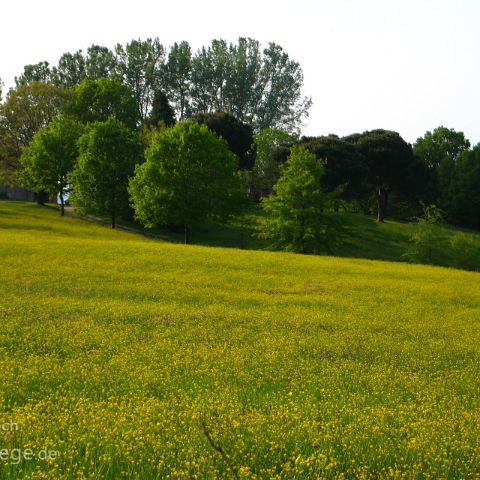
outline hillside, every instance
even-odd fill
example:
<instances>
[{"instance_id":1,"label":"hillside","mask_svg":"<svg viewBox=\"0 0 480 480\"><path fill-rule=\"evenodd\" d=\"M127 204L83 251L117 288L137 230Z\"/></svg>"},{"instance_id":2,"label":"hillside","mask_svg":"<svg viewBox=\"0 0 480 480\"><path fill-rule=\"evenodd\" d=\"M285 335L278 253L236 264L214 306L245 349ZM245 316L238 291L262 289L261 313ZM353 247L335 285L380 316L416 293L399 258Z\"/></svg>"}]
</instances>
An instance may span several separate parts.
<instances>
[{"instance_id":1,"label":"hillside","mask_svg":"<svg viewBox=\"0 0 480 480\"><path fill-rule=\"evenodd\" d=\"M381 261L179 245L103 227L74 218L60 218L56 210L20 202L0 201L0 248L2 279L0 286L0 422L12 422L19 427L0 431L0 448L56 451L55 459L6 461L1 464L0 479L29 479L282 478L476 478L480 469L480 273Z\"/></svg>"}]
</instances>

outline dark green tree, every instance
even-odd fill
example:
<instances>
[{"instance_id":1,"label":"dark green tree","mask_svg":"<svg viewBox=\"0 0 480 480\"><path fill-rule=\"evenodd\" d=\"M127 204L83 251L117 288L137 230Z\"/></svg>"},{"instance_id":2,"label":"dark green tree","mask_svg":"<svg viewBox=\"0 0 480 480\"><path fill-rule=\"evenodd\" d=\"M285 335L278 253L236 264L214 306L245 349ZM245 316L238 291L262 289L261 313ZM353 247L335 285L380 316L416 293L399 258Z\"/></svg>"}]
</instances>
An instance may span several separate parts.
<instances>
[{"instance_id":1,"label":"dark green tree","mask_svg":"<svg viewBox=\"0 0 480 480\"><path fill-rule=\"evenodd\" d=\"M383 222L387 214L388 197L391 192L403 192L409 189L416 170L416 166L411 146L405 142L397 132L379 129L379 130L368 131L360 135L353 135L349 137L345 137L345 141L350 142L357 146L359 153L363 156L365 173L363 180L365 184L375 195L377 203L377 222Z\"/></svg>"},{"instance_id":2,"label":"dark green tree","mask_svg":"<svg viewBox=\"0 0 480 480\"><path fill-rule=\"evenodd\" d=\"M96 80L85 80L76 87L73 91L73 98L70 112L74 118L83 123L99 121L106 121L109 117L113 115L119 120L123 122L128 128L135 128L138 120L136 103L129 88L121 83L118 79L104 78Z\"/></svg>"},{"instance_id":3,"label":"dark green tree","mask_svg":"<svg viewBox=\"0 0 480 480\"><path fill-rule=\"evenodd\" d=\"M452 223L463 226L476 229L480 229L480 143L471 150L464 151L456 161L454 177L452 181L451 196L449 203L448 218Z\"/></svg>"},{"instance_id":4,"label":"dark green tree","mask_svg":"<svg viewBox=\"0 0 480 480\"><path fill-rule=\"evenodd\" d=\"M166 95L163 91L160 90L155 93L152 104L152 108L148 117L147 121L147 125L158 126L160 121L166 126L169 127L175 124L175 114L173 109L170 104Z\"/></svg>"},{"instance_id":5,"label":"dark green tree","mask_svg":"<svg viewBox=\"0 0 480 480\"><path fill-rule=\"evenodd\" d=\"M74 168L78 155L78 147L77 143L83 129L80 124L67 118L56 118L51 123L37 131L32 141L23 152L20 159L23 169L21 173L22 183L28 188L36 192L44 191L60 196L61 214L64 217L64 207L65 197L69 190L67 175Z\"/></svg>"},{"instance_id":6,"label":"dark green tree","mask_svg":"<svg viewBox=\"0 0 480 480\"><path fill-rule=\"evenodd\" d=\"M450 205L454 187L453 182L455 175L455 168L458 160L464 151L470 149L470 143L465 137L463 132L456 132L455 130L440 126L432 132L427 131L425 135L417 140L413 147L413 151L415 155L426 167L429 173L429 182L426 187L430 202L437 202L444 210L448 212Z\"/></svg>"},{"instance_id":7,"label":"dark green tree","mask_svg":"<svg viewBox=\"0 0 480 480\"><path fill-rule=\"evenodd\" d=\"M270 240L273 248L302 253L314 253L329 252L338 240L339 234L339 225L335 218L328 212L335 197L335 193L326 193L321 186L322 178L325 172L324 162L320 160L304 146L294 146L288 159L282 169L282 175L274 187L274 194L262 200L262 205L268 215L261 223L260 237Z\"/></svg>"},{"instance_id":8,"label":"dark green tree","mask_svg":"<svg viewBox=\"0 0 480 480\"><path fill-rule=\"evenodd\" d=\"M83 212L96 215L107 216L111 219L112 228L115 228L117 217L129 213L129 202L127 189L129 178L133 175L135 167L142 159L143 146L137 134L113 116L104 121L91 123L79 141L79 157L76 167L68 177L72 185L72 191L70 199L73 205Z\"/></svg>"},{"instance_id":9,"label":"dark green tree","mask_svg":"<svg viewBox=\"0 0 480 480\"><path fill-rule=\"evenodd\" d=\"M199 113L192 118L199 123L207 125L209 129L227 142L230 149L238 158L238 165L240 169L248 169L252 168L254 160L254 155L252 150L253 138L253 130L251 126L241 122L232 115L224 112L218 112L214 113Z\"/></svg>"},{"instance_id":10,"label":"dark green tree","mask_svg":"<svg viewBox=\"0 0 480 480\"><path fill-rule=\"evenodd\" d=\"M135 176L130 183L130 192L136 218L148 227L163 225L183 226L185 243L189 243L189 234L191 226L208 218L224 220L238 211L239 201L242 197L239 177L236 173L237 163L235 156L228 148L227 143L210 131L207 127L191 120L178 122L174 127L157 132L146 154L146 162L136 168Z\"/></svg>"},{"instance_id":11,"label":"dark green tree","mask_svg":"<svg viewBox=\"0 0 480 480\"><path fill-rule=\"evenodd\" d=\"M369 192L365 187L363 180L367 173L364 159L358 150L353 144L342 139L335 135L329 135L318 137L302 137L301 143L314 153L318 159L324 159L325 163L325 174L322 178L322 184L326 191L333 191L342 186L340 197L346 201L359 200L369 196Z\"/></svg>"}]
</instances>

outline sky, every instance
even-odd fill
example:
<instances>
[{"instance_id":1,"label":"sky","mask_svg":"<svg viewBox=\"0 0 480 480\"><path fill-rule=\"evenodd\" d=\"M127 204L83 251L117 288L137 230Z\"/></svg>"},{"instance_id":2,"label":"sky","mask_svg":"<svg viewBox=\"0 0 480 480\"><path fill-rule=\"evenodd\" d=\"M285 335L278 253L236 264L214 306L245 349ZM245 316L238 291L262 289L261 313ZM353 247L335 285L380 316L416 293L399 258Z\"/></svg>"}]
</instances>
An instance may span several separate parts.
<instances>
[{"instance_id":1,"label":"sky","mask_svg":"<svg viewBox=\"0 0 480 480\"><path fill-rule=\"evenodd\" d=\"M194 51L217 37L236 42L239 36L257 39L265 46L271 41L280 44L291 58L299 62L304 71L304 94L313 98L313 107L302 131L304 135L348 134L378 128L398 131L411 144L426 132L441 125L463 131L472 144L480 143L480 27L480 0L245 0L233 2L226 0L155 0L85 0L81 2L45 0L4 0L1 5L0 54L0 77L5 84L4 91L14 85L14 77L22 73L24 65L46 60L55 65L62 53L86 48L93 43L111 48L117 43L126 43L134 38L157 37L167 46L186 39Z\"/></svg>"}]
</instances>

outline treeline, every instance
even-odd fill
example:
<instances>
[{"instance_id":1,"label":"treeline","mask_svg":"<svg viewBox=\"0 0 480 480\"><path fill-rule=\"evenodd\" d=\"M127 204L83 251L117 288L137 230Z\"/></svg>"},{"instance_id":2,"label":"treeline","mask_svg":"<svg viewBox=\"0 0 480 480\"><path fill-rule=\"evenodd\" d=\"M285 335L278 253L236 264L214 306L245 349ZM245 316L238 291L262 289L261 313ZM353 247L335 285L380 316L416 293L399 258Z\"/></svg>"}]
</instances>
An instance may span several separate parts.
<instances>
[{"instance_id":1,"label":"treeline","mask_svg":"<svg viewBox=\"0 0 480 480\"><path fill-rule=\"evenodd\" d=\"M375 215L380 223L389 215L407 220L420 217L426 206L435 205L449 223L480 229L480 146L472 147L462 132L440 127L418 139L412 147L396 132L381 129L344 136L300 137L298 132L311 100L300 97L303 79L300 66L274 43L262 51L257 41L241 38L236 45L219 40L193 54L185 41L166 50L157 39L118 45L113 51L93 45L85 53L64 54L53 68L45 62L27 66L0 106L0 182L19 183L37 192L40 199L45 191L59 196L62 209L66 198L82 212L111 217L113 227L119 217L136 219L148 227L165 226L182 229L188 243L190 227L209 218L223 221L241 212L248 202L260 202L267 212L259 234L270 240L273 247L307 253L328 251L345 229L338 211L355 211Z\"/></svg>"},{"instance_id":2,"label":"treeline","mask_svg":"<svg viewBox=\"0 0 480 480\"><path fill-rule=\"evenodd\" d=\"M117 44L113 50L97 45L90 46L87 50L63 54L56 65L51 66L45 61L23 67L24 71L16 80L17 86L39 82L51 84L60 87L72 88L87 79L116 78L131 90L136 106L136 120L143 123L147 118L155 101L156 96L166 95L178 119L188 118L196 113L223 111L231 114L241 121L250 124L257 131L270 127L282 128L288 131L297 131L311 104L310 98L302 97L303 75L300 65L291 59L281 46L271 43L263 50L259 42L250 38L240 38L237 43L228 43L224 40L213 40L210 45L193 52L188 42L183 41L167 48L156 39L133 40L125 45Z\"/></svg>"}]
</instances>

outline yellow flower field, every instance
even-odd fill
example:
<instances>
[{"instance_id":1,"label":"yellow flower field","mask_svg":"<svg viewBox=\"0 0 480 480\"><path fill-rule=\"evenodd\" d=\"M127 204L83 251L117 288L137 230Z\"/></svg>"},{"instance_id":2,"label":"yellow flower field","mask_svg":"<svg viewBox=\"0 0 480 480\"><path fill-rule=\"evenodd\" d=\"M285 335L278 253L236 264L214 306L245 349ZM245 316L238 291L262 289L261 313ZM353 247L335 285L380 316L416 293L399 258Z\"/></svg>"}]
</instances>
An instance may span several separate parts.
<instances>
[{"instance_id":1,"label":"yellow flower field","mask_svg":"<svg viewBox=\"0 0 480 480\"><path fill-rule=\"evenodd\" d=\"M396 263L176 245L102 227L71 218L60 218L55 210L30 204L0 201L0 305L0 479L174 479L178 478L323 479L480 479L480 273Z\"/></svg>"}]
</instances>

